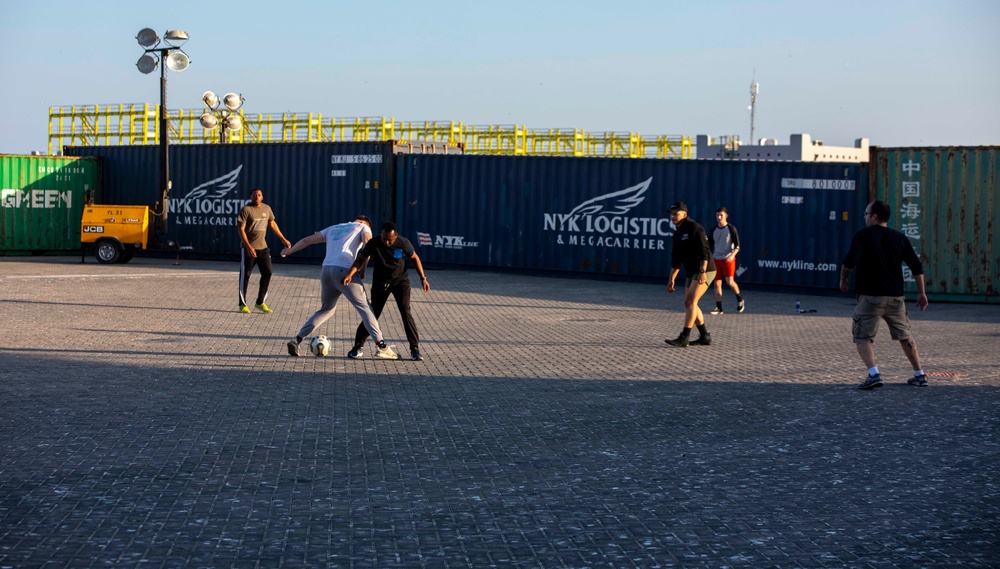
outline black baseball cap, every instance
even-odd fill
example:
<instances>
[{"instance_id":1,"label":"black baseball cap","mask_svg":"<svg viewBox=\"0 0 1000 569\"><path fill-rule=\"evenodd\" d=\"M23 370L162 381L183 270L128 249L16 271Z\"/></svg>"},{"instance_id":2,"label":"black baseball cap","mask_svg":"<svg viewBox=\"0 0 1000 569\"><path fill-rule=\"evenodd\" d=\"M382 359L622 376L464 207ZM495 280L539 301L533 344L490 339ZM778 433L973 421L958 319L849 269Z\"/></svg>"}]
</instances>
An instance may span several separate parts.
<instances>
[{"instance_id":1,"label":"black baseball cap","mask_svg":"<svg viewBox=\"0 0 1000 569\"><path fill-rule=\"evenodd\" d=\"M688 212L688 208L685 202L680 201L675 203L670 207L670 211L682 211L686 213Z\"/></svg>"}]
</instances>

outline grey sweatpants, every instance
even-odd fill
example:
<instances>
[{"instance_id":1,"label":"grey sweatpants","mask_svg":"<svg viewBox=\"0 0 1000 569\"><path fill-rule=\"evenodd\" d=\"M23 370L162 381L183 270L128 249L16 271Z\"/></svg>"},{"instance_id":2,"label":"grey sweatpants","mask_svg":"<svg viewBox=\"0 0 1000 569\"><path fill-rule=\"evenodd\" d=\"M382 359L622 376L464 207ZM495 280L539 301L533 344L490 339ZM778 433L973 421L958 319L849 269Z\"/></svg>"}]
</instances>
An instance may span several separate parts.
<instances>
[{"instance_id":1,"label":"grey sweatpants","mask_svg":"<svg viewBox=\"0 0 1000 569\"><path fill-rule=\"evenodd\" d=\"M371 311L362 284L352 281L346 288L342 283L342 279L350 272L349 268L330 266L323 266L321 272L321 308L312 315L301 328L297 335L300 339L307 337L318 327L334 315L338 301L342 295L354 306L361 316L364 325L376 342L381 342L383 338L377 320Z\"/></svg>"}]
</instances>

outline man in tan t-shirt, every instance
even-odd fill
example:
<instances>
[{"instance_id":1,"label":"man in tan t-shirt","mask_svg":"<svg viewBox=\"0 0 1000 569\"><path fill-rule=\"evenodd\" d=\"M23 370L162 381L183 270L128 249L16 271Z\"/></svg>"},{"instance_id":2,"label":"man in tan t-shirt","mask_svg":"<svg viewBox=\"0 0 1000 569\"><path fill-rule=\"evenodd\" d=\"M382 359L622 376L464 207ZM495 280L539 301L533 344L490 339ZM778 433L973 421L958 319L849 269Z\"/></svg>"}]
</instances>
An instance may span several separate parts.
<instances>
[{"instance_id":1,"label":"man in tan t-shirt","mask_svg":"<svg viewBox=\"0 0 1000 569\"><path fill-rule=\"evenodd\" d=\"M271 259L266 240L266 234L268 227L277 235L287 249L292 245L282 234L275 220L271 208L263 203L262 189L256 188L251 191L250 202L240 210L237 220L237 228L242 243L239 297L239 310L244 313L251 313L246 301L246 292L253 267L258 265L261 278L255 306L264 313L273 312L265 303L269 284L272 274Z\"/></svg>"}]
</instances>

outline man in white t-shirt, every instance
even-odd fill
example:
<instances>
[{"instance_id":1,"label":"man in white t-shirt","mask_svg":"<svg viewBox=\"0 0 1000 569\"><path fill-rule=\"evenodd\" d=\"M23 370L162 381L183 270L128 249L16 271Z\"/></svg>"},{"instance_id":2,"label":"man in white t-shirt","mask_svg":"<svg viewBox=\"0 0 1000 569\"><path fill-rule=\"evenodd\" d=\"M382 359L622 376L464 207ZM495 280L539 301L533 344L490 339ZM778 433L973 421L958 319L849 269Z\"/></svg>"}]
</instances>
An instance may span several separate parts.
<instances>
[{"instance_id":1,"label":"man in white t-shirt","mask_svg":"<svg viewBox=\"0 0 1000 569\"><path fill-rule=\"evenodd\" d=\"M323 262L320 278L321 282L321 307L305 323L294 338L287 343L289 356L299 356L298 348L301 341L327 320L334 315L337 304L343 294L359 313L366 328L375 340L378 347L374 357L385 359L399 359L399 355L385 343L376 318L370 309L363 286L360 282L351 282L345 286L342 281L350 270L358 251L372 236L370 219L365 216L359 216L352 222L333 225L300 240L296 244L281 251L281 256L285 257L313 244L326 243L326 256Z\"/></svg>"}]
</instances>

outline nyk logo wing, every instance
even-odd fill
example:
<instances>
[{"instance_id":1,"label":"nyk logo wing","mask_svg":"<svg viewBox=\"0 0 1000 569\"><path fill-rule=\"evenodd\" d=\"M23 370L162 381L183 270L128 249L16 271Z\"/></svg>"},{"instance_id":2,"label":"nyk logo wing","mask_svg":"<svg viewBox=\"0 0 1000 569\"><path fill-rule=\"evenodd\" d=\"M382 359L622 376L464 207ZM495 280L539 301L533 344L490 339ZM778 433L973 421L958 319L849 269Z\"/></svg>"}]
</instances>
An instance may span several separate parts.
<instances>
[{"instance_id":1,"label":"nyk logo wing","mask_svg":"<svg viewBox=\"0 0 1000 569\"><path fill-rule=\"evenodd\" d=\"M243 166L242 164L229 173L210 181L204 183L191 190L185 197L185 199L198 199L202 198L217 199L223 198L227 194L237 185L238 178Z\"/></svg>"},{"instance_id":2,"label":"nyk logo wing","mask_svg":"<svg viewBox=\"0 0 1000 569\"><path fill-rule=\"evenodd\" d=\"M623 215L643 201L643 195L650 185L652 177L634 186L615 192L596 197L586 201L575 207L566 217L593 215L600 213L612 215Z\"/></svg>"}]
</instances>

